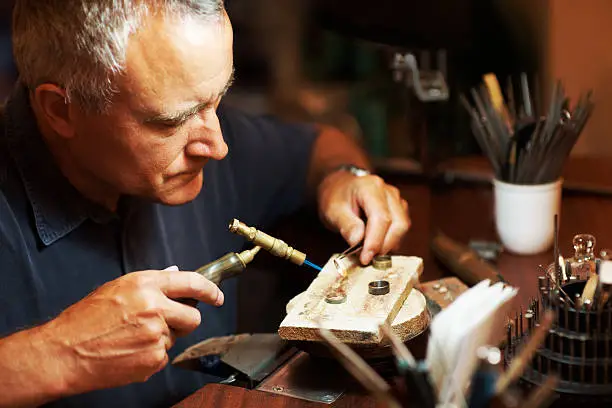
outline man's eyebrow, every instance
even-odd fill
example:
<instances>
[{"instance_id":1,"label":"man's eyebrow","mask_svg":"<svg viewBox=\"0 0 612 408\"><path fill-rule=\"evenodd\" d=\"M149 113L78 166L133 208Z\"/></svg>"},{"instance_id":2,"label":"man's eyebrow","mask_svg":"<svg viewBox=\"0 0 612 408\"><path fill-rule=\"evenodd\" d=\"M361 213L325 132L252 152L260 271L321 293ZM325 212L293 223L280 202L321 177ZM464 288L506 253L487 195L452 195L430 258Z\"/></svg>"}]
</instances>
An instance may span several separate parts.
<instances>
[{"instance_id":1,"label":"man's eyebrow","mask_svg":"<svg viewBox=\"0 0 612 408\"><path fill-rule=\"evenodd\" d=\"M161 113L145 119L144 123L162 123L166 122L171 123L180 123L188 119L212 104L227 93L234 81L234 68L232 68L232 72L226 84L219 94L216 95L209 100L198 104L184 111L173 113Z\"/></svg>"},{"instance_id":2,"label":"man's eyebrow","mask_svg":"<svg viewBox=\"0 0 612 408\"><path fill-rule=\"evenodd\" d=\"M144 122L149 124L162 123L180 123L186 120L199 112L211 103L207 102L204 102L190 108L184 111L173 113L165 113L157 114L151 117L146 118Z\"/></svg>"},{"instance_id":3,"label":"man's eyebrow","mask_svg":"<svg viewBox=\"0 0 612 408\"><path fill-rule=\"evenodd\" d=\"M218 94L216 99L218 99L224 96L228 91L234 82L235 78L235 69L236 68L232 67L232 71L225 86L219 95Z\"/></svg>"}]
</instances>

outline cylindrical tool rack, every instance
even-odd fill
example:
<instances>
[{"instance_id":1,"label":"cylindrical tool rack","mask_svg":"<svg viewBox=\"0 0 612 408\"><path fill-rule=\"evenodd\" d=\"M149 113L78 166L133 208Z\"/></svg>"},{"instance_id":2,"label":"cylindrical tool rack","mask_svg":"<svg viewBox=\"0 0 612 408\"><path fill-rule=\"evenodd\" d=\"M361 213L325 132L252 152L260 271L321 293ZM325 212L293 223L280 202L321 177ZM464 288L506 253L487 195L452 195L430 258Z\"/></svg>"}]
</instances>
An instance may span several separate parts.
<instances>
[{"instance_id":1,"label":"cylindrical tool rack","mask_svg":"<svg viewBox=\"0 0 612 408\"><path fill-rule=\"evenodd\" d=\"M544 310L549 309L553 310L555 317L554 322L544 342L535 354L531 362L523 372L522 381L534 385L539 385L545 381L548 374L556 375L559 379L556 389L563 399L572 398L588 401L590 397L598 403L612 404L612 308L609 304L600 310L587 310L583 308L576 309L573 304L576 294L581 294L586 281L573 281L561 286L563 293L549 284L544 287L540 286L540 296L538 301L532 301L529 309L525 314L527 322L509 330L508 342L505 352L506 365L510 364L511 360L520 353L521 347L528 339L531 331L537 326Z\"/></svg>"}]
</instances>

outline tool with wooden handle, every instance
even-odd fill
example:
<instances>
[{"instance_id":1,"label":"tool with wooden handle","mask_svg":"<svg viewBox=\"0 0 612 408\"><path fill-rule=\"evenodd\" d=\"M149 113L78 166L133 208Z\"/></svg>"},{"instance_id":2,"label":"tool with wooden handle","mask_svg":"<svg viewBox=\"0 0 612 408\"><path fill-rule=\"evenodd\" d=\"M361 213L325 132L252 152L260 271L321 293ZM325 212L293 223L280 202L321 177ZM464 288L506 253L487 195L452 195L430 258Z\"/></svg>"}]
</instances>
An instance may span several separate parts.
<instances>
[{"instance_id":1,"label":"tool with wooden handle","mask_svg":"<svg viewBox=\"0 0 612 408\"><path fill-rule=\"evenodd\" d=\"M493 283L498 282L507 282L491 264L479 257L477 253L467 246L457 242L440 232L438 232L433 239L431 245L432 250L437 258L464 282L469 285L474 285L483 280L488 279Z\"/></svg>"}]
</instances>

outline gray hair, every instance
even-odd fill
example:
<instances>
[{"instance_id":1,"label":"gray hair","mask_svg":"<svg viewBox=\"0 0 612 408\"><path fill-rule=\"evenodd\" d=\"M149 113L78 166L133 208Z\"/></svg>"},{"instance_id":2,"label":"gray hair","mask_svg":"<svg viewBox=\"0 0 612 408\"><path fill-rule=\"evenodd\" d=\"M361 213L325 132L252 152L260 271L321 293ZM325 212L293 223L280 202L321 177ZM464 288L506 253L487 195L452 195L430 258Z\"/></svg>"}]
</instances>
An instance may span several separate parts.
<instances>
[{"instance_id":1,"label":"gray hair","mask_svg":"<svg viewBox=\"0 0 612 408\"><path fill-rule=\"evenodd\" d=\"M206 20L220 17L224 9L223 0L16 0L13 17L13 51L21 82L32 90L44 83L53 83L64 88L69 101L76 100L84 109L102 112L110 105L113 95L117 92L113 80L124 71L128 39L141 25L145 17L155 13L170 13L179 17L198 17Z\"/></svg>"}]
</instances>

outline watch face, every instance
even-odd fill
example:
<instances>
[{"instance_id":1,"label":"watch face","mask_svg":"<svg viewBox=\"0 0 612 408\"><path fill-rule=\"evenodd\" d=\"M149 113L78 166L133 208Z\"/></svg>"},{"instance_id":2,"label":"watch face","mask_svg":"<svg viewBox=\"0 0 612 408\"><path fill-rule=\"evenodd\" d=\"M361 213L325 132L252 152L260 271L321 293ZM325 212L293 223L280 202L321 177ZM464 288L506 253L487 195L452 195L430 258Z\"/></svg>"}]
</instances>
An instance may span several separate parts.
<instances>
[{"instance_id":1,"label":"watch face","mask_svg":"<svg viewBox=\"0 0 612 408\"><path fill-rule=\"evenodd\" d=\"M347 165L349 166L344 167L354 175L359 177L368 175L371 173L367 170L353 165Z\"/></svg>"},{"instance_id":2,"label":"watch face","mask_svg":"<svg viewBox=\"0 0 612 408\"><path fill-rule=\"evenodd\" d=\"M355 167L352 171L354 175L361 177L361 176L365 176L370 174L370 172L364 169L356 168Z\"/></svg>"},{"instance_id":3,"label":"watch face","mask_svg":"<svg viewBox=\"0 0 612 408\"><path fill-rule=\"evenodd\" d=\"M369 175L372 173L370 171L356 166L351 164L344 164L335 168L332 172L339 171L347 171L354 175L355 176L360 177L364 176Z\"/></svg>"}]
</instances>

